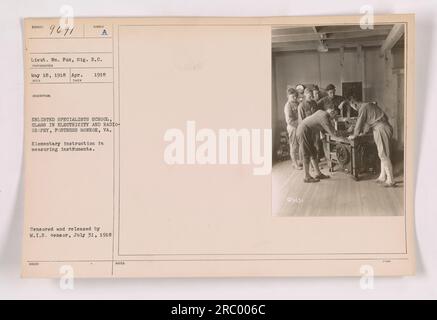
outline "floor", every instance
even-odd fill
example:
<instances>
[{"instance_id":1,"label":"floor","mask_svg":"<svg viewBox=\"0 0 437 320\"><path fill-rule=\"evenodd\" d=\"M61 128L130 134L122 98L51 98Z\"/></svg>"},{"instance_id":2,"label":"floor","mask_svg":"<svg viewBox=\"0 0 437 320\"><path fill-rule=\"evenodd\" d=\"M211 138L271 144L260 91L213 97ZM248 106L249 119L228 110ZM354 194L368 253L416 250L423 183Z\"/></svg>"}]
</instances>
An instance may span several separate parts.
<instances>
[{"instance_id":1,"label":"floor","mask_svg":"<svg viewBox=\"0 0 437 320\"><path fill-rule=\"evenodd\" d=\"M277 216L398 216L403 215L403 198L404 194L403 181L403 174L395 170L395 180L398 186L394 188L386 188L374 182L375 176L368 176L359 181L353 180L351 176L342 172L329 173L326 165L321 165L323 174L329 174L331 178L315 183L303 183L304 174L302 170L293 169L289 160L273 164L272 175L272 204L273 214Z\"/></svg>"}]
</instances>

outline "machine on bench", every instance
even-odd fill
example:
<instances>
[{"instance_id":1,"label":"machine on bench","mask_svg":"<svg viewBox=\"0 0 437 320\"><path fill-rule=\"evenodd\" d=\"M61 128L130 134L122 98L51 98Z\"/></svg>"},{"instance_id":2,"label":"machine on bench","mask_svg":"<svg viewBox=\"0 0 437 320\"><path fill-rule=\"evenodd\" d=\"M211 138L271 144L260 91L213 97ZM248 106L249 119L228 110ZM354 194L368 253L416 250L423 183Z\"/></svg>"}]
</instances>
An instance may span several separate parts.
<instances>
[{"instance_id":1,"label":"machine on bench","mask_svg":"<svg viewBox=\"0 0 437 320\"><path fill-rule=\"evenodd\" d=\"M344 118L340 117L335 120L335 128L339 137L335 137L325 134L324 149L330 172L333 172L337 170L345 172L352 175L355 180L359 180L361 174L374 174L379 171L380 162L378 158L376 145L375 145L372 133L359 136L350 141L347 137L352 134L354 128L356 123L356 118Z\"/></svg>"}]
</instances>

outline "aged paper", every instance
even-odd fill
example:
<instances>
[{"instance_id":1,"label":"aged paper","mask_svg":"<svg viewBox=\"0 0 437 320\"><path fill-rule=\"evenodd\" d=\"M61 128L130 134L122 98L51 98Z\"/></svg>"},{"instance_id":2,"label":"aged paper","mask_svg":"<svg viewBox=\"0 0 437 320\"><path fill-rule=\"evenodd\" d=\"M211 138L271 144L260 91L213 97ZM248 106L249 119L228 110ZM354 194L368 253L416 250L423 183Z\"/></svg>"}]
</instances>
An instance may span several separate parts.
<instances>
[{"instance_id":1,"label":"aged paper","mask_svg":"<svg viewBox=\"0 0 437 320\"><path fill-rule=\"evenodd\" d=\"M70 270L78 277L332 276L359 276L369 272L376 275L413 275L415 269L413 216L414 80L414 15L389 15L375 17L376 31L382 43L362 45L378 46L398 32L405 44L400 70L404 77L401 116L386 111L390 122L400 119L393 130L403 136L403 180L400 187L389 190L392 202L387 205L352 195L342 205L342 193L322 180L317 185L317 193L338 204L332 210L308 198L310 191L285 199L293 204L306 203L304 208L278 210L282 191L275 186L286 184L291 165L283 161L284 180L275 180L276 156L281 126L286 127L282 113L284 101L277 101L285 92L289 77L276 68L284 58L283 45L272 41L272 30L314 27L317 42L322 27L359 25L361 17L171 18L77 18L72 21L32 18L24 20L25 106L25 215L22 274L26 277L58 277ZM329 182L340 187L347 183L360 191L371 181L351 181L348 173L334 172ZM346 83L351 72L339 73L335 69L328 79L319 76L321 83ZM292 42L295 52L307 52L300 40L300 31L292 31L284 43ZM345 52L346 65L350 48L346 40L338 47L329 47L328 54ZM376 95L371 70L360 73L369 84L367 93ZM390 56L382 51L382 61L391 61ZM389 86L389 80L385 78L376 83ZM302 85L307 86L308 79L302 79ZM326 45L322 35L320 45Z\"/></svg>"}]
</instances>

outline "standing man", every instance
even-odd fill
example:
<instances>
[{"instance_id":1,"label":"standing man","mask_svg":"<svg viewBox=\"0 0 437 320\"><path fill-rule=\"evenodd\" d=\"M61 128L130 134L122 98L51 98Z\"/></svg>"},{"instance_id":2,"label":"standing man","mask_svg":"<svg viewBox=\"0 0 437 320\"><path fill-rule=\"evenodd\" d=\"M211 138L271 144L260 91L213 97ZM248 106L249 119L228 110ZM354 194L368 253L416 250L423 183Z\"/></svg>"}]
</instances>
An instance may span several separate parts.
<instances>
[{"instance_id":1,"label":"standing man","mask_svg":"<svg viewBox=\"0 0 437 320\"><path fill-rule=\"evenodd\" d=\"M298 107L299 123L300 123L307 117L314 113L317 109L317 104L313 99L312 92L309 88L305 88L304 91L304 97L302 101L299 105Z\"/></svg>"},{"instance_id":2,"label":"standing man","mask_svg":"<svg viewBox=\"0 0 437 320\"><path fill-rule=\"evenodd\" d=\"M314 113L318 110L318 108L317 104L313 98L312 90L308 88L307 87L304 91L304 97L303 101L299 104L298 113L299 111L299 124L306 118ZM314 143L316 147L317 151L317 159L321 158L320 157L320 145L321 141L320 137L320 133L316 133L314 139Z\"/></svg>"},{"instance_id":3,"label":"standing man","mask_svg":"<svg viewBox=\"0 0 437 320\"><path fill-rule=\"evenodd\" d=\"M393 134L393 129L388 121L388 117L375 102L367 103L369 102L359 102L351 98L350 103L351 107L358 111L358 119L353 134L347 138L354 139L355 137L365 133L370 130L372 130L375 143L377 147L379 157L381 161L381 172L376 181L378 183L384 184L385 187L394 187L396 184L393 177L393 168L390 157L390 147Z\"/></svg>"},{"instance_id":4,"label":"standing man","mask_svg":"<svg viewBox=\"0 0 437 320\"><path fill-rule=\"evenodd\" d=\"M342 102L345 101L345 98L341 96L335 94L336 92L336 88L333 84L329 84L326 88L327 96L319 100L318 104L317 102L319 108L325 110L329 108L333 108L336 113L340 115L340 111L339 107Z\"/></svg>"},{"instance_id":5,"label":"standing man","mask_svg":"<svg viewBox=\"0 0 437 320\"><path fill-rule=\"evenodd\" d=\"M301 84L297 84L295 88L298 94L298 101L299 103L302 102L304 94L304 91L305 87Z\"/></svg>"},{"instance_id":6,"label":"standing man","mask_svg":"<svg viewBox=\"0 0 437 320\"><path fill-rule=\"evenodd\" d=\"M314 85L312 89L313 100L317 103L317 110L322 109L318 103L322 98L320 90L318 86L316 85Z\"/></svg>"},{"instance_id":7,"label":"standing man","mask_svg":"<svg viewBox=\"0 0 437 320\"><path fill-rule=\"evenodd\" d=\"M293 168L300 170L302 169L302 165L298 163L297 158L298 160L298 149L299 149L297 140L296 136L296 132L298 125L298 93L293 87L287 87L287 101L284 107L285 120L286 120L288 136L289 137L290 155L292 162Z\"/></svg>"},{"instance_id":8,"label":"standing man","mask_svg":"<svg viewBox=\"0 0 437 320\"><path fill-rule=\"evenodd\" d=\"M303 158L304 168L305 172L304 183L311 183L318 182L322 179L326 179L330 176L325 175L320 171L318 163L317 150L315 142L315 137L320 135L321 132L326 132L333 136L337 136L331 122L331 118L336 115L333 108L328 108L327 111L319 110L306 118L299 124L297 131L297 138L299 145L300 153ZM309 172L310 162L315 170L316 176L312 177Z\"/></svg>"},{"instance_id":9,"label":"standing man","mask_svg":"<svg viewBox=\"0 0 437 320\"><path fill-rule=\"evenodd\" d=\"M317 84L312 87L312 99L316 104L316 111L319 110L325 110L318 103L322 98L322 96L319 88ZM324 157L327 159L325 147L323 143L324 139L325 138L318 135L316 137L316 145L318 152L318 156L319 160L323 158Z\"/></svg>"}]
</instances>

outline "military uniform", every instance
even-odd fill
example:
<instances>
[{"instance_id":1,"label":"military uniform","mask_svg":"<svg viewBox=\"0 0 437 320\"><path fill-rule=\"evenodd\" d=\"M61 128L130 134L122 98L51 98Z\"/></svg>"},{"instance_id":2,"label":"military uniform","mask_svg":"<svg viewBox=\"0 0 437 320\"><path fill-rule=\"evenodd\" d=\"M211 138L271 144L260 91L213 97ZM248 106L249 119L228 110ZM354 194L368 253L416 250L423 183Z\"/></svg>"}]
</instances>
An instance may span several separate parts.
<instances>
[{"instance_id":1,"label":"military uniform","mask_svg":"<svg viewBox=\"0 0 437 320\"><path fill-rule=\"evenodd\" d=\"M326 132L331 135L335 135L335 130L332 125L329 114L325 111L319 110L313 114L304 119L299 125L297 129L297 141L298 139L300 153L305 159L316 158L318 151L316 145L315 137L320 135L320 132Z\"/></svg>"},{"instance_id":2,"label":"military uniform","mask_svg":"<svg viewBox=\"0 0 437 320\"><path fill-rule=\"evenodd\" d=\"M285 118L287 126L287 130L289 139L290 151L290 157L295 164L298 157L298 149L299 149L297 140L296 136L296 132L298 125L298 102L292 102L288 101L284 106L284 110Z\"/></svg>"},{"instance_id":3,"label":"military uniform","mask_svg":"<svg viewBox=\"0 0 437 320\"><path fill-rule=\"evenodd\" d=\"M339 106L345 99L341 96L337 95L333 95L335 96L331 98L328 96L327 96L319 100L317 103L319 109L326 110L329 108L330 108L334 109L337 113L338 115L340 112Z\"/></svg>"},{"instance_id":4,"label":"military uniform","mask_svg":"<svg viewBox=\"0 0 437 320\"><path fill-rule=\"evenodd\" d=\"M317 103L313 100L309 100L305 99L299 104L298 111L298 115L299 123L301 123L304 119L312 114L316 111L317 111Z\"/></svg>"},{"instance_id":5,"label":"military uniform","mask_svg":"<svg viewBox=\"0 0 437 320\"><path fill-rule=\"evenodd\" d=\"M365 133L372 130L374 138L375 143L378 151L378 155L381 160L390 160L390 147L391 141L393 134L393 128L389 123L386 114L378 107L376 103L363 103L359 109L358 118L354 131L354 135L357 136L361 133Z\"/></svg>"}]
</instances>

